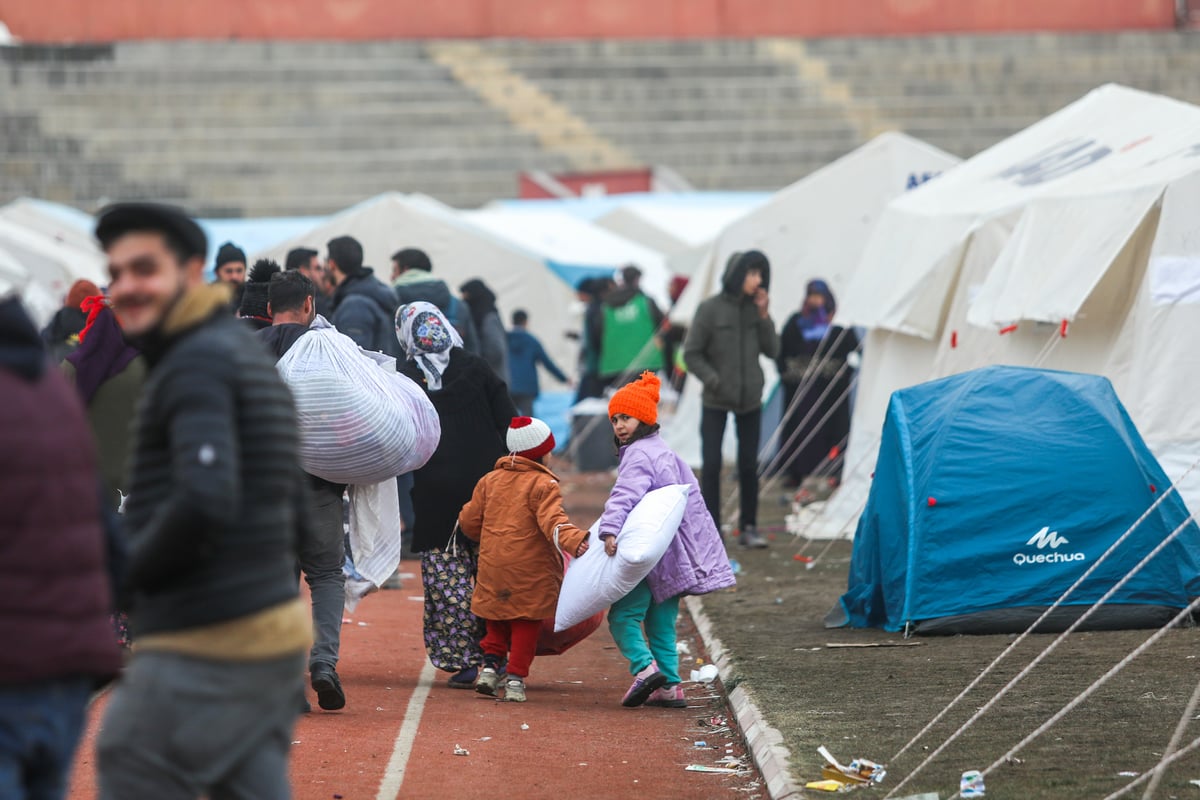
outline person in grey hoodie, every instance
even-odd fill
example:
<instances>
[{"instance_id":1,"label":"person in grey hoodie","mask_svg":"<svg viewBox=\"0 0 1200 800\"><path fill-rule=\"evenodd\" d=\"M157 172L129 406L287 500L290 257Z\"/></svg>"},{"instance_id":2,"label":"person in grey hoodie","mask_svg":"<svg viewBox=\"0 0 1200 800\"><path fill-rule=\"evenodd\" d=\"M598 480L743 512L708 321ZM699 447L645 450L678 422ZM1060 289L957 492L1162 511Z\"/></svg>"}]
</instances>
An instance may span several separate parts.
<instances>
[{"instance_id":1,"label":"person in grey hoodie","mask_svg":"<svg viewBox=\"0 0 1200 800\"><path fill-rule=\"evenodd\" d=\"M740 490L739 544L746 547L767 547L766 542L757 532L758 481L757 452L761 429L761 397L765 380L758 356L777 357L780 340L768 311L770 264L763 252L749 251L730 256L723 277L723 291L700 303L685 341L684 358L688 371L703 383L701 431L702 447L701 489L708 509L720 526L720 473L722 465L722 444L729 414L734 414L738 444L737 468Z\"/></svg>"},{"instance_id":2,"label":"person in grey hoodie","mask_svg":"<svg viewBox=\"0 0 1200 800\"><path fill-rule=\"evenodd\" d=\"M479 337L480 354L506 385L510 382L508 359L507 333L501 320L496 304L496 295L481 279L473 279L461 285L460 290L464 303L470 308L470 314Z\"/></svg>"}]
</instances>

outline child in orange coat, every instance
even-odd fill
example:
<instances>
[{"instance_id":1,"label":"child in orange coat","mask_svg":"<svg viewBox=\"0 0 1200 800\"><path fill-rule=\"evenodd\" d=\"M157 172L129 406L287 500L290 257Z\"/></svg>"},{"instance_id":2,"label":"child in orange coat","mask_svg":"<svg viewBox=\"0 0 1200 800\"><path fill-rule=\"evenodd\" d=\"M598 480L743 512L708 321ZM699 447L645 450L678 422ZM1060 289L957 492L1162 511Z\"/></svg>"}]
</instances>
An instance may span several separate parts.
<instances>
[{"instance_id":1,"label":"child in orange coat","mask_svg":"<svg viewBox=\"0 0 1200 800\"><path fill-rule=\"evenodd\" d=\"M459 524L465 536L480 543L477 580L470 610L486 622L487 633L481 644L485 663L475 683L476 692L495 696L499 685L501 664L508 658L504 700L515 702L526 701L525 683L536 649L542 621L554 617L564 568L556 547L577 557L586 552L588 532L571 524L564 512L558 479L541 461L554 448L554 438L545 422L527 417L515 417L505 436L510 455L498 459L494 469L479 481L470 500L459 513Z\"/></svg>"}]
</instances>

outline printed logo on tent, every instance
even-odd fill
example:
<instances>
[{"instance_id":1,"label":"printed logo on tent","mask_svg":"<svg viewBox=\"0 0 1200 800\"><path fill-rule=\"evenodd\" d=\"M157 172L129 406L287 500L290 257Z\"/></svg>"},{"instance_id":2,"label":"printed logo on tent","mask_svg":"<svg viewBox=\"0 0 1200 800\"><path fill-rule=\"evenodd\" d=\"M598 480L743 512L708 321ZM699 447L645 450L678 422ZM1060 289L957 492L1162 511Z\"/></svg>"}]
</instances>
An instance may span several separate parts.
<instances>
[{"instance_id":1,"label":"printed logo on tent","mask_svg":"<svg viewBox=\"0 0 1200 800\"><path fill-rule=\"evenodd\" d=\"M1051 552L1024 553L1019 552L1013 556L1013 561L1017 566L1046 564L1054 564L1081 561L1085 561L1085 554L1081 552L1068 553L1058 552L1057 548L1070 542L1067 538L1046 526L1036 533L1026 542L1026 546L1035 547L1040 551L1049 548Z\"/></svg>"}]
</instances>

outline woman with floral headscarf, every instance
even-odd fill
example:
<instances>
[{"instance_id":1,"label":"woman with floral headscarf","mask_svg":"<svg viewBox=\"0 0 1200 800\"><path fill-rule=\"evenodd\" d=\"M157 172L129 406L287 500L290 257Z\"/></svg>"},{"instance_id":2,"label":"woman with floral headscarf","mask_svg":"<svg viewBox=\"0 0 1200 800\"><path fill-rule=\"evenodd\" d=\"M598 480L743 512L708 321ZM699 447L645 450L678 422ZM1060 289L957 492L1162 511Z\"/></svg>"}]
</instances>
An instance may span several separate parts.
<instances>
[{"instance_id":1,"label":"woman with floral headscarf","mask_svg":"<svg viewBox=\"0 0 1200 800\"><path fill-rule=\"evenodd\" d=\"M461 535L452 536L460 509L470 500L477 481L494 467L496 460L507 453L505 435L515 411L506 386L485 360L465 350L458 332L437 307L425 301L401 306L396 315L396 333L408 359L398 369L423 387L438 412L443 433L438 448L426 464L414 473L413 500L415 516L412 549L422 553L422 575L425 588L425 642L430 657L436 668L455 673L450 679L451 687L471 689L483 656L478 644L484 632L481 622L470 614L471 587L476 569L476 546Z\"/></svg>"}]
</instances>

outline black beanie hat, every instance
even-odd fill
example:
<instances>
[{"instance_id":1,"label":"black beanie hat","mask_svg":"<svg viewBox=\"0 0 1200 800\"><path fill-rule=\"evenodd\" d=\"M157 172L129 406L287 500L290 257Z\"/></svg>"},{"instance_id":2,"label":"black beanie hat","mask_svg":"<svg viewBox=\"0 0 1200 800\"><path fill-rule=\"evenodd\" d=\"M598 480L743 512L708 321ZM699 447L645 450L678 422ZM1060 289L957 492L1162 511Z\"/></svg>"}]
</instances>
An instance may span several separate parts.
<instances>
[{"instance_id":1,"label":"black beanie hat","mask_svg":"<svg viewBox=\"0 0 1200 800\"><path fill-rule=\"evenodd\" d=\"M271 318L268 311L269 287L271 276L282 271L280 267L275 261L267 259L257 260L249 273L238 310L238 315L242 317L255 317L265 319Z\"/></svg>"},{"instance_id":2,"label":"black beanie hat","mask_svg":"<svg viewBox=\"0 0 1200 800\"><path fill-rule=\"evenodd\" d=\"M110 244L124 234L137 231L154 231L164 234L178 247L180 256L186 260L197 256L204 258L207 252L207 238L200 226L181 208L165 204L146 202L124 202L109 205L98 214L95 234L103 249L107 249Z\"/></svg>"},{"instance_id":3,"label":"black beanie hat","mask_svg":"<svg viewBox=\"0 0 1200 800\"><path fill-rule=\"evenodd\" d=\"M232 242L226 242L220 246L217 253L215 263L215 267L219 269L223 265L227 263L236 262L246 263L246 255L244 251Z\"/></svg>"}]
</instances>

